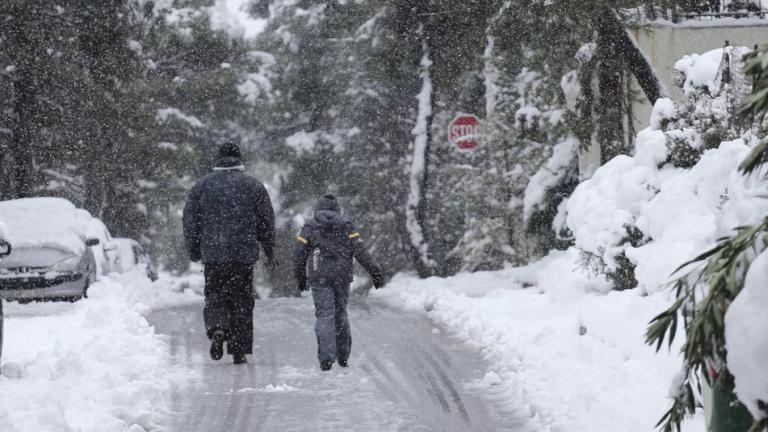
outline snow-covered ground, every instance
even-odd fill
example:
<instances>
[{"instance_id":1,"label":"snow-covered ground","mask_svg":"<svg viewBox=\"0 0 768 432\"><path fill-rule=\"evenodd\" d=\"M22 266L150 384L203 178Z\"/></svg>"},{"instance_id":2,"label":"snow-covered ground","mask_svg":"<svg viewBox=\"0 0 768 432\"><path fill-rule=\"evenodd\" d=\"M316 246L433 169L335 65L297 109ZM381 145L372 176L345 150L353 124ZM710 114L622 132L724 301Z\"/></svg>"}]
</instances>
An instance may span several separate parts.
<instances>
[{"instance_id":1,"label":"snow-covered ground","mask_svg":"<svg viewBox=\"0 0 768 432\"><path fill-rule=\"evenodd\" d=\"M681 364L676 351L657 353L643 342L646 323L669 304L670 297L664 292L645 297L638 290L600 294L592 291L603 291L606 283L581 269L577 254L572 250L565 253L558 253L528 267L486 273L466 274L446 279L433 278L422 280L409 276L398 276L384 289L373 294L392 305L428 314L437 324L445 327L482 353L490 366L485 377L472 386L483 389L489 398L515 411L525 406L533 430L560 432L614 431L633 432L650 431L668 407L670 385ZM684 430L703 430L703 419L698 418L686 424Z\"/></svg>"},{"instance_id":2,"label":"snow-covered ground","mask_svg":"<svg viewBox=\"0 0 768 432\"><path fill-rule=\"evenodd\" d=\"M199 297L188 290L184 293L175 292L165 278L152 285L138 268L132 273L104 278L89 289L89 299L73 303L35 303L24 305L5 302L5 337L0 380L0 430L19 432L64 431L135 431L156 430L170 407L169 397L173 384L186 377L185 369L171 368L169 349L142 315L154 307L200 301Z\"/></svg>"},{"instance_id":3,"label":"snow-covered ground","mask_svg":"<svg viewBox=\"0 0 768 432\"><path fill-rule=\"evenodd\" d=\"M314 307L310 297L267 299L256 302L254 317L254 352L247 365L234 366L229 355L217 362L207 356L209 345L202 322L202 310L198 305L159 310L148 317L159 333L166 335L175 363L193 371L193 377L174 389L172 416L167 425L169 431L198 432L222 431L235 432L274 431L307 432L369 431L448 432L539 432L518 424L517 418L486 402L482 390L464 385L483 377L483 362L480 355L439 330L426 317L387 307L380 302L356 295L350 298L349 311L354 341L348 369L334 366L330 372L322 372L318 366L314 325Z\"/></svg>"}]
</instances>

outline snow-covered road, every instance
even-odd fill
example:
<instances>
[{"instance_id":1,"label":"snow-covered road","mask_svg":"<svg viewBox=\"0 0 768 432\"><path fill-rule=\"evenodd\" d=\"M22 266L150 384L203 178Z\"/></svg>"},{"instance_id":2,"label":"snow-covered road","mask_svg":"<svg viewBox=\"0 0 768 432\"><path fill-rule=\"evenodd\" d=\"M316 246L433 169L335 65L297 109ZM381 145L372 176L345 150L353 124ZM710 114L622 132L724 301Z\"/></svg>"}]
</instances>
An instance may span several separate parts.
<instances>
[{"instance_id":1,"label":"snow-covered road","mask_svg":"<svg viewBox=\"0 0 768 432\"><path fill-rule=\"evenodd\" d=\"M255 313L255 352L247 366L233 366L230 355L216 363L208 357L209 344L204 334L201 304L160 310L148 317L158 332L168 338L175 362L194 371L195 378L174 392L170 431L341 431L345 430L388 431L517 431L516 420L501 415L483 399L478 391L468 390L466 384L483 377L485 369L480 355L460 346L456 340L439 332L426 317L389 308L376 301L355 298L349 307L353 333L353 352L348 369L335 368L329 373L320 372L315 356L316 344L312 329L314 318L311 299L273 299L257 301Z\"/></svg>"}]
</instances>

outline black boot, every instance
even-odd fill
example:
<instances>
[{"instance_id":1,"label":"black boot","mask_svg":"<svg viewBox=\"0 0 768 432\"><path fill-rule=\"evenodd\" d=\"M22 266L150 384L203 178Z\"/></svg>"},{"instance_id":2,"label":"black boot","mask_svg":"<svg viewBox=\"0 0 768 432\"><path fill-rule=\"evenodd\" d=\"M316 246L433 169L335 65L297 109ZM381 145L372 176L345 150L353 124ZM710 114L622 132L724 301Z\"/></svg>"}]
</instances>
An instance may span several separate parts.
<instances>
[{"instance_id":1,"label":"black boot","mask_svg":"<svg viewBox=\"0 0 768 432\"><path fill-rule=\"evenodd\" d=\"M235 353L237 354L233 354L233 360L234 364L243 364L247 363L247 359L245 354Z\"/></svg>"},{"instance_id":2,"label":"black boot","mask_svg":"<svg viewBox=\"0 0 768 432\"><path fill-rule=\"evenodd\" d=\"M348 367L348 360L346 359L338 359L338 362L339 366L344 368Z\"/></svg>"},{"instance_id":3,"label":"black boot","mask_svg":"<svg viewBox=\"0 0 768 432\"><path fill-rule=\"evenodd\" d=\"M210 355L213 360L220 360L223 355L223 346L225 339L225 333L221 330L215 330L211 339Z\"/></svg>"},{"instance_id":4,"label":"black boot","mask_svg":"<svg viewBox=\"0 0 768 432\"><path fill-rule=\"evenodd\" d=\"M333 362L331 361L321 361L320 363L320 367L322 371L327 371L331 370Z\"/></svg>"}]
</instances>

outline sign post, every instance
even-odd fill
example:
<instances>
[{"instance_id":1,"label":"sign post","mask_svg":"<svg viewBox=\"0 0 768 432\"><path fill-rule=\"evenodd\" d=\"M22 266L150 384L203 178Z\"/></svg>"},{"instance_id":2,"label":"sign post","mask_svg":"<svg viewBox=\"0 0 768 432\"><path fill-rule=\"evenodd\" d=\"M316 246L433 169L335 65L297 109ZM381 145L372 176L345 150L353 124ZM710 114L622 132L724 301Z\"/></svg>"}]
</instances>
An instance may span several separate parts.
<instances>
[{"instance_id":1,"label":"sign post","mask_svg":"<svg viewBox=\"0 0 768 432\"><path fill-rule=\"evenodd\" d=\"M481 123L477 116L470 114L459 114L449 123L448 137L450 142L456 146L461 151L472 151L476 149L480 143L482 138L483 132Z\"/></svg>"}]
</instances>

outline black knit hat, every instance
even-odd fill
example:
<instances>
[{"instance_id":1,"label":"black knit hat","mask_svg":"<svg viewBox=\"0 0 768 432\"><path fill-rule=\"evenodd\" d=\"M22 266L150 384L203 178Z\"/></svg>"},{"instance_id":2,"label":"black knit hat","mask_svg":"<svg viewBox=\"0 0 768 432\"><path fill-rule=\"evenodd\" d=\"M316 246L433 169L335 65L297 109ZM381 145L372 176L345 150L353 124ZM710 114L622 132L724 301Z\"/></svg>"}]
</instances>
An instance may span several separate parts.
<instances>
[{"instance_id":1,"label":"black knit hat","mask_svg":"<svg viewBox=\"0 0 768 432\"><path fill-rule=\"evenodd\" d=\"M325 194L319 198L315 206L315 211L325 210L332 211L340 214L340 207L334 195L330 194Z\"/></svg>"},{"instance_id":2,"label":"black knit hat","mask_svg":"<svg viewBox=\"0 0 768 432\"><path fill-rule=\"evenodd\" d=\"M219 151L219 156L223 158L226 157L230 157L241 158L241 152L239 146L233 142L226 142L220 146Z\"/></svg>"}]
</instances>

